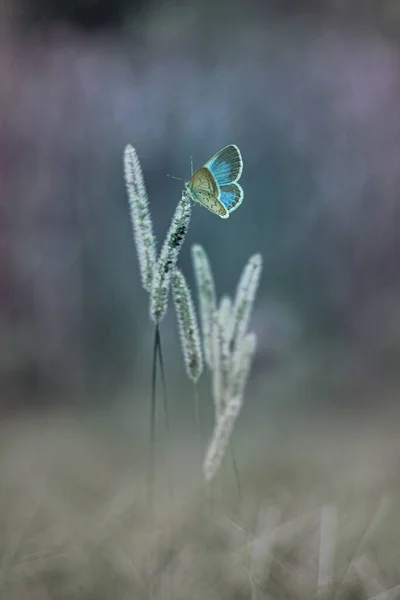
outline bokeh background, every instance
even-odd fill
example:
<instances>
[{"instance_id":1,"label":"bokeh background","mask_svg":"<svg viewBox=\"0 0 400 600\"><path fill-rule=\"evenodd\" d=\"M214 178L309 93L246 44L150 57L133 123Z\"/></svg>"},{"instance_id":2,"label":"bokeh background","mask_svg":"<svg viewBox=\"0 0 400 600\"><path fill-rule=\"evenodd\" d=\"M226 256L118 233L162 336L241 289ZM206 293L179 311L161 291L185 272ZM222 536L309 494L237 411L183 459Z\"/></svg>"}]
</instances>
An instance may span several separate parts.
<instances>
[{"instance_id":1,"label":"bokeh background","mask_svg":"<svg viewBox=\"0 0 400 600\"><path fill-rule=\"evenodd\" d=\"M143 359L143 336L148 334L146 298L140 287L136 257L133 250L121 164L122 151L128 141L138 149L145 175L158 240L162 240L182 187L166 174L189 178L191 154L197 167L226 143L238 143L244 158L245 205L226 223L196 208L181 263L190 279L189 246L196 241L206 246L214 266L220 293L233 290L239 272L251 252L262 251L265 266L255 325L260 336L259 370L265 370L268 358L283 358L296 345L297 358L315 351L312 361L325 359L326 377L356 381L397 376L400 338L398 202L400 90L398 34L400 18L397 2L256 2L226 1L170 2L22 0L3 5L0 61L2 94L1 109L1 374L3 403L55 401L71 402L103 391L107 399L133 383Z\"/></svg>"},{"instance_id":2,"label":"bokeh background","mask_svg":"<svg viewBox=\"0 0 400 600\"><path fill-rule=\"evenodd\" d=\"M136 147L142 164L158 242L162 242L183 185L166 174L189 178L191 155L197 168L221 147L235 142L243 152L245 200L227 222L196 206L179 264L193 284L190 245L203 243L212 262L219 294L232 292L250 253L262 252L264 267L252 325L260 341L241 422L242 447L250 462L255 423L264 437L293 443L293 429L283 434L283 420L307 422L315 434L325 416L336 419L328 430L335 440L339 431L357 432L363 440L356 457L385 454L376 469L397 483L398 448L385 423L376 445L367 446L378 420L395 427L400 385L400 6L397 0L202 0L192 2L151 0L3 0L0 12L0 414L3 425L3 470L13 483L8 499L26 497L32 460L41 473L32 479L48 482L48 454L54 454L57 473L67 471L59 496L73 494L77 482L67 483L80 464L79 481L96 477L90 492L106 486L117 463L123 473L112 486L123 487L135 472L129 457L146 437L152 331L148 318L147 295L141 288L123 178L122 153L127 142ZM185 429L190 391L184 373L172 309L162 329L176 438L192 442L193 432ZM77 410L68 426L51 418L58 411ZM102 438L103 450L78 444L92 435ZM39 592L17 590L20 598L48 598L38 583ZM101 418L82 432L76 423L93 416ZM75 591L65 592L65 598L90 598ZM281 446L267 460L282 459ZM381 489L372 476L367 490ZM280 480L278 465L270 481ZM15 520L27 511L18 507ZM95 468L86 456L96 456Z\"/></svg>"}]
</instances>

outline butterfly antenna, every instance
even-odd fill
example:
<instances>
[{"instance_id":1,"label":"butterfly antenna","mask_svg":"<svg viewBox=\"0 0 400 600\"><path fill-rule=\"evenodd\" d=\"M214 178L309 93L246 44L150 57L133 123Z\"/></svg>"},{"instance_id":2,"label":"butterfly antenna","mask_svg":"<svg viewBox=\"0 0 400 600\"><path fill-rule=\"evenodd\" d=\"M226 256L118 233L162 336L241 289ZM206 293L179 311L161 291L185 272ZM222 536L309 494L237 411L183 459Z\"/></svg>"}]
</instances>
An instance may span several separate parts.
<instances>
[{"instance_id":1,"label":"butterfly antenna","mask_svg":"<svg viewBox=\"0 0 400 600\"><path fill-rule=\"evenodd\" d=\"M170 174L165 175L170 178L182 181L184 181L184 179L174 176Z\"/></svg>"}]
</instances>

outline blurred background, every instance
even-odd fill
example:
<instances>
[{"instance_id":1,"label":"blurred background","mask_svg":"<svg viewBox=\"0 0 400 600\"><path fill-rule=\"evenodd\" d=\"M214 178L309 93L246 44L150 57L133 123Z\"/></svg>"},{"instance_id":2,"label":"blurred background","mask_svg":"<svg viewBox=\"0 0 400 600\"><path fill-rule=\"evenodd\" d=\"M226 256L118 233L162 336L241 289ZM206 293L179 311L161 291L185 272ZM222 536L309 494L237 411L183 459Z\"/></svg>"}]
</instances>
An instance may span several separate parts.
<instances>
[{"instance_id":1,"label":"blurred background","mask_svg":"<svg viewBox=\"0 0 400 600\"><path fill-rule=\"evenodd\" d=\"M336 0L314 1L200 0L191 3L137 0L4 0L1 7L0 64L0 180L0 344L1 402L4 408L51 403L111 402L140 379L149 360L142 341L151 337L147 319L147 298L140 285L122 173L122 152L127 142L135 145L142 162L157 238L161 243L183 186L166 174L189 178L191 154L196 168L227 143L236 143L242 151L245 166L242 181L246 193L244 206L225 223L196 206L180 262L191 282L190 244L205 244L215 271L219 294L233 292L238 276L250 253L260 250L264 259L264 270L254 323L260 342L254 377L280 373L286 380L290 363L305 386L316 384L315 404L349 404L346 388L354 402L376 384L386 396L397 382L400 355L399 176L400 8L397 0ZM173 314L164 327L164 342L176 344ZM321 390L333 389L333 397L320 397Z\"/></svg>"},{"instance_id":2,"label":"blurred background","mask_svg":"<svg viewBox=\"0 0 400 600\"><path fill-rule=\"evenodd\" d=\"M339 598L395 600L398 595L377 596L400 582L399 475L400 307L400 2L395 0L2 0L0 7L0 531L0 597L5 600L198 599L249 599L248 579L238 552L246 527L254 533L261 506L267 509L266 530L311 510L313 522L305 535L295 528L268 564L268 595L251 595L251 599L313 598L317 581L319 535L339 548L332 580L345 590L357 558L359 591ZM181 194L182 184L166 174L189 179L191 155L196 169L226 144L237 143L243 155L244 205L224 222L197 205L178 263L193 286L190 245L204 244L212 264L219 294L232 293L249 255L260 251L265 265L251 325L258 337L258 350L234 438L242 490L238 496L229 458L216 485L216 502L224 523L203 520L191 495L201 479L201 456L193 424L192 391L185 376L172 305L161 329L172 423L168 439L161 414L157 436L159 520L149 522L141 494L148 451L148 408L153 330L148 318L147 296L141 286L123 175L122 152L128 142L136 148L142 164L159 247ZM211 429L212 400L207 376L200 385L204 448ZM176 500L166 494L172 482Z\"/></svg>"},{"instance_id":3,"label":"blurred background","mask_svg":"<svg viewBox=\"0 0 400 600\"><path fill-rule=\"evenodd\" d=\"M227 223L196 207L181 259L182 268L192 282L189 247L194 241L206 245L221 293L233 291L241 269L251 252L260 251L264 259L264 273L254 324L260 339L256 371L264 375L295 361L307 387L314 380L318 391L334 388L334 403L348 404L344 388L350 387L353 401L378 382L381 394L396 383L400 356L399 179L400 10L397 0L338 0L314 1L200 0L191 3L135 0L5 0L1 7L0 66L1 95L0 344L1 397L3 406L85 402L103 395L107 403L137 382L148 359L142 345L149 333L146 296L140 286L122 174L122 151L128 141L136 147L142 162L158 241L163 239L182 186L166 174L189 178L191 154L197 168L221 147L233 142L240 146L244 159L245 204ZM174 336L174 322L165 323L164 337Z\"/></svg>"}]
</instances>

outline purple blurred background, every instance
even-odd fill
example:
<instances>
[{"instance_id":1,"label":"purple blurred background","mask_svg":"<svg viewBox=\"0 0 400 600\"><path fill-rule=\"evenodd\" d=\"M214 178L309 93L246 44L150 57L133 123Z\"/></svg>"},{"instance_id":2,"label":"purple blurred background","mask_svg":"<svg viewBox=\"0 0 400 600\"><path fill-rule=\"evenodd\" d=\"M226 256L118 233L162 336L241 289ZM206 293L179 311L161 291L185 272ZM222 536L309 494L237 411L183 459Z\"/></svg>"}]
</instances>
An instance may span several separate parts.
<instances>
[{"instance_id":1,"label":"purple blurred background","mask_svg":"<svg viewBox=\"0 0 400 600\"><path fill-rule=\"evenodd\" d=\"M355 386L396 386L400 360L400 101L400 10L396 1L349 0L315 1L198 0L194 3L120 0L91 2L84 0L10 0L0 12L0 388L3 407L83 402L93 397L111 398L135 383L150 355L142 340L152 335L147 320L147 298L140 285L122 173L122 152L127 142L134 144L141 158L158 239L162 240L180 193L181 183L167 178L167 173L188 178L192 154L196 168L227 143L236 143L243 153L245 201L226 223L197 206L179 262L192 283L189 247L194 242L205 244L213 264L220 294L234 289L239 272L251 253L261 250L265 264L254 324L260 340L255 373L262 377L279 367L284 378L286 363L305 356L320 367L321 386L334 379ZM176 335L172 314L165 326L165 337Z\"/></svg>"}]
</instances>

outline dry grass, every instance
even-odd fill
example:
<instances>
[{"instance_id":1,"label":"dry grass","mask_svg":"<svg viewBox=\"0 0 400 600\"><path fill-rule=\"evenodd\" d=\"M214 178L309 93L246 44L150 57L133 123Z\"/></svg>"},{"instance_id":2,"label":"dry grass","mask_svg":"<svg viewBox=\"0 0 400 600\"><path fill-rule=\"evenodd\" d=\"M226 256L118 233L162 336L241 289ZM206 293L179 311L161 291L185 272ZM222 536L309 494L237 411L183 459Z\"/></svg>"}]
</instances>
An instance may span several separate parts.
<instances>
[{"instance_id":1,"label":"dry grass","mask_svg":"<svg viewBox=\"0 0 400 600\"><path fill-rule=\"evenodd\" d=\"M214 484L213 495L194 489L199 480L200 456L196 455L194 436L176 437L172 458L175 486L173 499L168 496L161 463L158 471L157 504L151 517L146 506L144 464L147 452L138 441L123 439L118 429L81 416L28 419L4 423L0 432L0 599L5 600L134 600L259 599L364 599L395 600L400 594L400 540L400 443L395 427L362 425L359 420L345 425L282 426L274 443L263 428L237 436L235 443L241 464L242 499L239 503L228 459Z\"/></svg>"}]
</instances>

